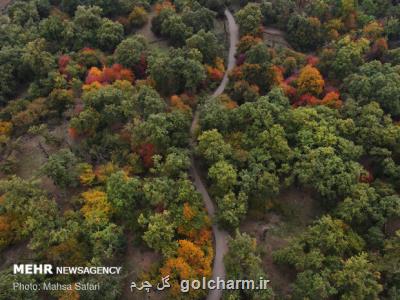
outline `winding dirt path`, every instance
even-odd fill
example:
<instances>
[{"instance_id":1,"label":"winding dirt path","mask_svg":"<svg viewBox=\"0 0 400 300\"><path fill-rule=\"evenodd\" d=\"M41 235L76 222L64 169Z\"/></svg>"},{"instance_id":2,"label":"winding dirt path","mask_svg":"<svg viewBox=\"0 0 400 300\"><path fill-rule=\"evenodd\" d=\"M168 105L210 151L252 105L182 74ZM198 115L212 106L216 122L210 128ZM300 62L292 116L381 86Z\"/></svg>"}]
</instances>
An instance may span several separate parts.
<instances>
[{"instance_id":1,"label":"winding dirt path","mask_svg":"<svg viewBox=\"0 0 400 300\"><path fill-rule=\"evenodd\" d=\"M215 244L212 280L217 280L217 278L225 279L226 275L223 259L228 250L227 242L229 235L226 231L222 230L214 223L212 226ZM230 11L227 8L224 13L227 19L230 39L230 42L227 69L219 86L213 93L212 97L217 97L223 93L228 82L229 81L228 74L235 66L235 59L236 47L239 37L239 29ZM193 177L195 186L202 196L210 218L213 219L215 212L215 206L208 193L206 188L201 179L199 171L194 157L192 155L191 166L191 173ZM192 138L191 143L193 149L195 145L195 132L200 114L196 111L192 122L191 131ZM219 300L222 296L223 290L214 289L209 291L207 298L207 300Z\"/></svg>"}]
</instances>

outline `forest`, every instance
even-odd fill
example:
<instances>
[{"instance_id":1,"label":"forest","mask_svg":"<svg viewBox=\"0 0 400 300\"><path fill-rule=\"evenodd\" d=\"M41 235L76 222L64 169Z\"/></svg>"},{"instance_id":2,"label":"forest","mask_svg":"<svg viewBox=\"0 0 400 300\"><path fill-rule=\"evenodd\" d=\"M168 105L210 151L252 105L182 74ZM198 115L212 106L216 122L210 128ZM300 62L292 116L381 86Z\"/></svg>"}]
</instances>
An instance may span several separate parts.
<instances>
[{"instance_id":1,"label":"forest","mask_svg":"<svg viewBox=\"0 0 400 300\"><path fill-rule=\"evenodd\" d=\"M0 0L0 300L51 299L67 300L116 299L209 299L242 300L284 299L399 300L400 294L400 1L393 0ZM15 275L13 265L23 263L92 267L121 266L123 271L120 275ZM182 294L181 283L185 280L215 279L216 275L233 280L257 280L262 276L270 281L268 288L212 291L197 288ZM48 284L56 282L73 286L100 283L100 290L30 290L12 289L15 281L27 284ZM165 276L169 276L170 288L164 291L131 290L131 282L149 281L155 287Z\"/></svg>"}]
</instances>

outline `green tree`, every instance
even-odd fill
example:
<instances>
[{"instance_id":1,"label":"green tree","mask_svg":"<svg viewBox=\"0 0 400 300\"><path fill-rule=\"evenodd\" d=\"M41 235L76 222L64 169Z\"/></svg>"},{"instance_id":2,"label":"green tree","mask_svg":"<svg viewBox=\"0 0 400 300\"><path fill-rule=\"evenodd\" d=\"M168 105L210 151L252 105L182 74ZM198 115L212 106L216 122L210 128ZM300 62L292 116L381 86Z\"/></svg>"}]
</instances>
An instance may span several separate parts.
<instances>
[{"instance_id":1,"label":"green tree","mask_svg":"<svg viewBox=\"0 0 400 300\"><path fill-rule=\"evenodd\" d=\"M34 2L26 2L18 1L9 7L8 11L8 15L14 24L19 24L17 25L23 26L27 25L29 26L34 24L38 22L40 18L39 13L36 6Z\"/></svg>"},{"instance_id":2,"label":"green tree","mask_svg":"<svg viewBox=\"0 0 400 300\"><path fill-rule=\"evenodd\" d=\"M15 68L10 64L2 64L1 67L3 71L0 74L0 102L3 104L7 103L8 99L14 95L16 90L17 82L16 84L16 79L14 75L14 72Z\"/></svg>"},{"instance_id":3,"label":"green tree","mask_svg":"<svg viewBox=\"0 0 400 300\"><path fill-rule=\"evenodd\" d=\"M71 15L73 15L77 7L80 3L82 1L76 0L61 0L60 6L62 10L66 12Z\"/></svg>"},{"instance_id":4,"label":"green tree","mask_svg":"<svg viewBox=\"0 0 400 300\"><path fill-rule=\"evenodd\" d=\"M175 228L175 224L171 222L170 214L167 210L162 213L159 213L152 215L146 220L142 215L139 219L139 223L146 226L146 230L143 235L143 239L147 244L148 246L157 251L163 253L166 257L170 256L171 252L174 251L177 246L176 240L174 242Z\"/></svg>"},{"instance_id":5,"label":"green tree","mask_svg":"<svg viewBox=\"0 0 400 300\"><path fill-rule=\"evenodd\" d=\"M383 64L378 61L372 61L361 66L358 71L345 79L345 86L350 95L360 104L366 104L372 101L377 101L381 106L385 112L390 113L394 116L400 115L400 71L399 66L392 66L389 64Z\"/></svg>"},{"instance_id":6,"label":"green tree","mask_svg":"<svg viewBox=\"0 0 400 300\"><path fill-rule=\"evenodd\" d=\"M295 299L326 299L333 295L337 293L336 289L332 286L329 280L325 274L316 273L310 270L306 270L306 271L299 273L294 284L293 293Z\"/></svg>"},{"instance_id":7,"label":"green tree","mask_svg":"<svg viewBox=\"0 0 400 300\"><path fill-rule=\"evenodd\" d=\"M56 49L63 45L66 45L68 34L67 30L71 23L64 21L58 16L51 16L42 20L39 25L39 31L41 36Z\"/></svg>"},{"instance_id":8,"label":"green tree","mask_svg":"<svg viewBox=\"0 0 400 300\"><path fill-rule=\"evenodd\" d=\"M190 27L193 28L193 32L198 32L203 29L206 33L214 28L214 26L215 12L214 12L207 8L199 5L197 7L193 7L192 10L187 9L183 11L182 19L185 24Z\"/></svg>"},{"instance_id":9,"label":"green tree","mask_svg":"<svg viewBox=\"0 0 400 300\"><path fill-rule=\"evenodd\" d=\"M274 83L274 75L271 63L257 64L243 63L242 68L243 78L251 84L256 85L259 89L261 93L266 93L271 88Z\"/></svg>"},{"instance_id":10,"label":"green tree","mask_svg":"<svg viewBox=\"0 0 400 300\"><path fill-rule=\"evenodd\" d=\"M96 111L93 109L86 109L80 113L77 117L73 117L70 122L70 127L74 129L80 134L93 133L96 129L98 126L100 122L100 114Z\"/></svg>"},{"instance_id":11,"label":"green tree","mask_svg":"<svg viewBox=\"0 0 400 300\"><path fill-rule=\"evenodd\" d=\"M335 78L340 80L353 73L356 72L358 67L363 64L364 60L363 57L367 50L369 50L369 41L363 38L353 41L348 34L342 38L334 45L334 49L326 49L322 52L321 57L320 63L322 71L328 73L331 78Z\"/></svg>"},{"instance_id":12,"label":"green tree","mask_svg":"<svg viewBox=\"0 0 400 300\"><path fill-rule=\"evenodd\" d=\"M275 162L284 162L288 161L292 158L293 154L292 150L289 146L285 131L281 125L275 124L270 128L260 133L257 141L264 151L269 153Z\"/></svg>"},{"instance_id":13,"label":"green tree","mask_svg":"<svg viewBox=\"0 0 400 300\"><path fill-rule=\"evenodd\" d=\"M90 234L90 238L93 250L93 260L96 261L102 262L106 261L115 257L116 253L122 249L123 243L123 235L122 228L112 223L108 223L102 230L95 231Z\"/></svg>"},{"instance_id":14,"label":"green tree","mask_svg":"<svg viewBox=\"0 0 400 300\"><path fill-rule=\"evenodd\" d=\"M383 255L378 262L382 273L382 277L385 277L386 285L384 290L389 290L389 294L395 298L399 294L400 290L400 276L399 272L400 268L400 230L397 230L392 237L386 240L384 246Z\"/></svg>"},{"instance_id":15,"label":"green tree","mask_svg":"<svg viewBox=\"0 0 400 300\"><path fill-rule=\"evenodd\" d=\"M131 26L139 28L141 27L148 22L148 14L144 8L140 6L135 6L129 15L128 19Z\"/></svg>"},{"instance_id":16,"label":"green tree","mask_svg":"<svg viewBox=\"0 0 400 300\"><path fill-rule=\"evenodd\" d=\"M100 27L98 28L97 33L97 42L101 49L108 51L112 51L123 39L124 32L122 24L115 22L112 21L108 19L104 19Z\"/></svg>"},{"instance_id":17,"label":"green tree","mask_svg":"<svg viewBox=\"0 0 400 300\"><path fill-rule=\"evenodd\" d=\"M196 60L190 59L186 61L187 62L183 65L182 74L183 78L185 82L184 87L184 88L190 92L195 92L200 84L206 77L204 68L200 62Z\"/></svg>"},{"instance_id":18,"label":"green tree","mask_svg":"<svg viewBox=\"0 0 400 300\"><path fill-rule=\"evenodd\" d=\"M218 221L224 226L229 229L233 229L238 228L241 220L245 217L247 210L247 197L245 193L239 193L237 197L233 192L229 192L222 198L217 199L218 210L217 217Z\"/></svg>"},{"instance_id":19,"label":"green tree","mask_svg":"<svg viewBox=\"0 0 400 300\"><path fill-rule=\"evenodd\" d=\"M156 168L159 173L165 176L172 178L177 178L189 169L190 163L190 158L187 150L178 148L171 148L167 151L170 152L165 156L165 160ZM161 161L161 155L160 158Z\"/></svg>"},{"instance_id":20,"label":"green tree","mask_svg":"<svg viewBox=\"0 0 400 300\"><path fill-rule=\"evenodd\" d=\"M371 187L366 184L358 184L353 187L352 192L350 197L346 197L343 202L340 203L338 207L338 213L339 217L346 222L354 224L363 224L371 218L373 213L373 208L374 202L378 201L378 196L374 188Z\"/></svg>"},{"instance_id":21,"label":"green tree","mask_svg":"<svg viewBox=\"0 0 400 300\"><path fill-rule=\"evenodd\" d=\"M217 39L215 35L211 32L207 32L203 30L201 30L186 40L186 47L191 48L198 49L201 53L203 57L204 63L213 64L217 56L219 56L221 52L221 48Z\"/></svg>"},{"instance_id":22,"label":"green tree","mask_svg":"<svg viewBox=\"0 0 400 300\"><path fill-rule=\"evenodd\" d=\"M287 264L294 266L298 271L302 271L306 269L317 270L327 268L331 268L335 269L341 261L342 257L349 257L358 253L364 248L365 244L364 240L359 236L341 220L335 219L328 215L323 217L318 220L311 226L300 236L295 239L288 247L276 251L273 256L275 262Z\"/></svg>"},{"instance_id":23,"label":"green tree","mask_svg":"<svg viewBox=\"0 0 400 300\"><path fill-rule=\"evenodd\" d=\"M124 172L120 171L111 175L107 180L106 189L107 197L110 202L119 215L123 216L132 213L135 207L140 200L142 196L141 187L141 183L139 179L130 177L128 177Z\"/></svg>"},{"instance_id":24,"label":"green tree","mask_svg":"<svg viewBox=\"0 0 400 300\"><path fill-rule=\"evenodd\" d=\"M287 27L288 36L290 44L294 46L298 49L302 51L311 51L316 49L322 44L323 38L320 20L314 17L308 17L302 16L298 14L293 14L290 18Z\"/></svg>"},{"instance_id":25,"label":"green tree","mask_svg":"<svg viewBox=\"0 0 400 300\"><path fill-rule=\"evenodd\" d=\"M46 194L36 181L27 181L15 176L8 179L0 181L0 191L3 196L2 202L0 206L1 215L11 216L14 221L12 225L13 240L17 241L28 238L30 239L28 246L31 250L43 251L49 247L48 234L57 226L59 219L57 205L53 199L49 199Z\"/></svg>"},{"instance_id":26,"label":"green tree","mask_svg":"<svg viewBox=\"0 0 400 300\"><path fill-rule=\"evenodd\" d=\"M258 281L260 277L267 279L267 276L261 267L261 258L256 249L256 240L252 238L247 234L236 231L235 237L228 242L228 252L223 259L226 267L227 279L239 280L254 280L254 283ZM261 290L251 289L247 289L233 292L231 296L235 299L241 299L240 295L243 295L244 299L272 299L274 294L271 288Z\"/></svg>"},{"instance_id":27,"label":"green tree","mask_svg":"<svg viewBox=\"0 0 400 300\"><path fill-rule=\"evenodd\" d=\"M267 24L277 24L280 28L284 28L287 26L289 18L293 14L296 9L297 2L292 0L276 0L272 1L261 1L261 9L264 21Z\"/></svg>"},{"instance_id":28,"label":"green tree","mask_svg":"<svg viewBox=\"0 0 400 300\"><path fill-rule=\"evenodd\" d=\"M46 39L40 38L28 43L25 48L22 55L22 60L31 70L36 76L43 77L47 75L55 66L55 61L54 57L50 53L46 51Z\"/></svg>"},{"instance_id":29,"label":"green tree","mask_svg":"<svg viewBox=\"0 0 400 300\"><path fill-rule=\"evenodd\" d=\"M68 108L72 106L74 102L73 94L71 91L63 89L54 89L50 94L48 98L48 104L49 108L54 110L61 114Z\"/></svg>"},{"instance_id":30,"label":"green tree","mask_svg":"<svg viewBox=\"0 0 400 300\"><path fill-rule=\"evenodd\" d=\"M209 164L213 164L219 161L223 160L231 155L232 151L231 146L224 141L223 136L219 133L217 129L205 131L198 137L198 145L197 150L206 160Z\"/></svg>"},{"instance_id":31,"label":"green tree","mask_svg":"<svg viewBox=\"0 0 400 300\"><path fill-rule=\"evenodd\" d=\"M260 43L253 46L245 53L246 55L246 62L250 64L263 64L268 63L272 60L271 54L266 44L262 43Z\"/></svg>"},{"instance_id":32,"label":"green tree","mask_svg":"<svg viewBox=\"0 0 400 300\"><path fill-rule=\"evenodd\" d=\"M97 33L98 29L102 26L103 21L101 17L103 11L100 7L96 6L83 6L79 5L76 10L73 21L74 27L76 32L75 47L79 49L85 47L97 45Z\"/></svg>"},{"instance_id":33,"label":"green tree","mask_svg":"<svg viewBox=\"0 0 400 300\"><path fill-rule=\"evenodd\" d=\"M140 62L142 57L146 55L148 49L148 45L146 39L141 35L134 35L133 37L129 37L121 42L117 47L114 54L116 62L120 63L126 67L133 68Z\"/></svg>"},{"instance_id":34,"label":"green tree","mask_svg":"<svg viewBox=\"0 0 400 300\"><path fill-rule=\"evenodd\" d=\"M63 149L58 152L50 156L48 160L43 166L41 170L47 176L51 178L56 185L65 188L70 186L74 186L77 182L77 171L76 169L77 159L73 153L68 149Z\"/></svg>"},{"instance_id":35,"label":"green tree","mask_svg":"<svg viewBox=\"0 0 400 300\"><path fill-rule=\"evenodd\" d=\"M335 200L339 197L348 195L353 184L357 183L361 173L361 166L357 163L353 161L347 161L335 154L335 149L331 147L319 147L321 148L314 149L303 155L302 160L297 162L294 164L293 173L301 184L309 185L316 189L319 194L324 198L329 201Z\"/></svg>"},{"instance_id":36,"label":"green tree","mask_svg":"<svg viewBox=\"0 0 400 300\"><path fill-rule=\"evenodd\" d=\"M223 12L225 7L228 3L228 1L224 0L200 0L199 2L201 5L206 7L212 10L217 12L219 15L223 15Z\"/></svg>"},{"instance_id":37,"label":"green tree","mask_svg":"<svg viewBox=\"0 0 400 300\"><path fill-rule=\"evenodd\" d=\"M161 34L169 38L173 45L182 45L184 44L186 39L192 34L192 28L187 26L183 21L181 16L177 15L178 14L174 14L164 20L161 25Z\"/></svg>"},{"instance_id":38,"label":"green tree","mask_svg":"<svg viewBox=\"0 0 400 300\"><path fill-rule=\"evenodd\" d=\"M182 93L185 89L194 92L199 85L206 77L204 68L200 62L191 58L185 57L185 53L179 50L175 50L167 54L157 54L149 58L149 73L152 79L155 81L157 89L161 94L165 95L178 94Z\"/></svg>"},{"instance_id":39,"label":"green tree","mask_svg":"<svg viewBox=\"0 0 400 300\"><path fill-rule=\"evenodd\" d=\"M23 299L38 300L40 299L38 291L30 291L10 288L16 280L17 280L23 284L36 284L38 276L30 275L18 275L14 274L11 268L0 271L0 300L7 300L11 298L14 299Z\"/></svg>"},{"instance_id":40,"label":"green tree","mask_svg":"<svg viewBox=\"0 0 400 300\"><path fill-rule=\"evenodd\" d=\"M366 253L361 253L360 255L354 256L345 261L343 269L333 274L341 299L377 299L383 288L379 282L380 280L380 274L372 263L368 261L368 257Z\"/></svg>"},{"instance_id":41,"label":"green tree","mask_svg":"<svg viewBox=\"0 0 400 300\"><path fill-rule=\"evenodd\" d=\"M151 114L155 114L159 113L164 112L166 108L166 104L164 100L160 96L156 90L149 86L144 85L139 87L138 87L136 92L130 100L133 106L129 109L131 112L140 113L138 114L146 120Z\"/></svg>"},{"instance_id":42,"label":"green tree","mask_svg":"<svg viewBox=\"0 0 400 300\"><path fill-rule=\"evenodd\" d=\"M167 204L173 201L174 196L174 192L171 188L174 184L173 180L167 177L157 177L153 179L149 178L144 181L143 187L144 197L146 201L154 207L162 205L163 206L167 206Z\"/></svg>"},{"instance_id":43,"label":"green tree","mask_svg":"<svg viewBox=\"0 0 400 300\"><path fill-rule=\"evenodd\" d=\"M254 3L249 3L235 14L235 16L240 27L240 34L243 35L257 35L258 33L259 28L261 24L261 18L262 16L261 12L260 7L258 4Z\"/></svg>"},{"instance_id":44,"label":"green tree","mask_svg":"<svg viewBox=\"0 0 400 300\"><path fill-rule=\"evenodd\" d=\"M170 7L166 7L161 10L158 15L154 17L151 21L152 22L151 26L151 30L157 35L161 35L162 25L164 21L165 21L172 16L173 16L176 14L174 9L173 9Z\"/></svg>"},{"instance_id":45,"label":"green tree","mask_svg":"<svg viewBox=\"0 0 400 300\"><path fill-rule=\"evenodd\" d=\"M231 164L224 160L221 160L211 166L208 172L208 176L212 183L212 187L216 194L221 196L229 192L237 183L237 172L235 168Z\"/></svg>"}]
</instances>

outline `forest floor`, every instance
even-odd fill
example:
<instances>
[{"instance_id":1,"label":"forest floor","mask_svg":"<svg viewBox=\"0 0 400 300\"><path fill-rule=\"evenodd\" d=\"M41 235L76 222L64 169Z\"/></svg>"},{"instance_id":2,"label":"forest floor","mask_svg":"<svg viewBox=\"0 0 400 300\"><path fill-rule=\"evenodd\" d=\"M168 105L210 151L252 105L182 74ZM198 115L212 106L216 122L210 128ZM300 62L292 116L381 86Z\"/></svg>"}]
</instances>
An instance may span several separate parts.
<instances>
[{"instance_id":1,"label":"forest floor","mask_svg":"<svg viewBox=\"0 0 400 300\"><path fill-rule=\"evenodd\" d=\"M15 263L21 263L21 256L22 258L23 256L24 260L29 261L29 258L33 255L32 251L29 250L27 246L28 245L28 241L21 241L21 242L11 245L1 252L0 257L0 272L11 266Z\"/></svg>"},{"instance_id":2,"label":"forest floor","mask_svg":"<svg viewBox=\"0 0 400 300\"><path fill-rule=\"evenodd\" d=\"M17 166L16 175L27 180L35 178L40 179L40 184L44 190L48 191L50 195L54 197L61 211L64 211L72 207L68 200L75 195L79 194L81 190L73 188L69 188L68 190L63 190L55 185L51 179L40 174L40 169L47 160L50 155L55 153L61 149L69 147L66 143L51 145L47 144L41 136L33 135L26 133L20 139L18 150L15 151L14 155L17 159ZM50 130L50 134L55 138L61 141L67 141L69 140L67 132L68 122L63 122L62 124L57 126Z\"/></svg>"},{"instance_id":3,"label":"forest floor","mask_svg":"<svg viewBox=\"0 0 400 300\"><path fill-rule=\"evenodd\" d=\"M140 277L144 274L152 273L150 272L156 267L155 263L160 261L161 259L160 255L156 253L152 250L146 249L144 247L138 246L135 242L132 234L127 234L127 249L124 255L124 260L125 262L124 269L130 271L124 280L124 285L122 294L121 299L132 300L153 299L151 300L165 299L164 295L159 292L152 292L148 293L144 291L136 291L138 290L131 291L130 286L132 281L146 280Z\"/></svg>"},{"instance_id":4,"label":"forest floor","mask_svg":"<svg viewBox=\"0 0 400 300\"><path fill-rule=\"evenodd\" d=\"M13 0L0 0L0 11L1 11L9 5Z\"/></svg>"},{"instance_id":5,"label":"forest floor","mask_svg":"<svg viewBox=\"0 0 400 300\"><path fill-rule=\"evenodd\" d=\"M286 36L285 32L276 28L270 27L264 27L262 32L263 34L263 38L268 47L277 48L282 47L280 48L285 48L292 49L291 45L287 42Z\"/></svg>"},{"instance_id":6,"label":"forest floor","mask_svg":"<svg viewBox=\"0 0 400 300\"><path fill-rule=\"evenodd\" d=\"M246 232L257 240L258 246L262 255L264 269L269 276L270 284L277 295L284 298L289 294L291 284L294 280L294 270L274 264L272 257L274 251L283 247L289 243L293 237L297 236L301 232L321 213L321 209L316 201L311 196L309 192L292 188L281 192L279 196L275 199L276 207L271 211L261 215L259 211L250 211L246 220L241 224L240 228L241 232Z\"/></svg>"},{"instance_id":7,"label":"forest floor","mask_svg":"<svg viewBox=\"0 0 400 300\"><path fill-rule=\"evenodd\" d=\"M19 140L17 149L10 154L16 158L16 175L26 180L38 179L40 186L54 198L62 212L69 209L71 204L66 200L81 192L75 189L68 189L68 191L63 191L53 183L53 181L49 178L40 174L40 169L47 160L47 156L56 152L66 145L51 146L45 143L42 137L25 133ZM33 254L31 250L27 247L28 243L27 241L22 241L6 249L0 256L0 271L1 271L15 263L22 257L28 261ZM67 133L67 123L63 123L62 125L57 126L51 130L51 134L61 140L65 140Z\"/></svg>"},{"instance_id":8,"label":"forest floor","mask_svg":"<svg viewBox=\"0 0 400 300\"><path fill-rule=\"evenodd\" d=\"M159 49L168 49L169 45L167 40L159 37L155 35L151 29L152 25L152 20L157 14L157 13L153 6L151 11L148 15L148 20L145 25L135 31L135 34L139 34L144 36L147 39L150 46Z\"/></svg>"}]
</instances>

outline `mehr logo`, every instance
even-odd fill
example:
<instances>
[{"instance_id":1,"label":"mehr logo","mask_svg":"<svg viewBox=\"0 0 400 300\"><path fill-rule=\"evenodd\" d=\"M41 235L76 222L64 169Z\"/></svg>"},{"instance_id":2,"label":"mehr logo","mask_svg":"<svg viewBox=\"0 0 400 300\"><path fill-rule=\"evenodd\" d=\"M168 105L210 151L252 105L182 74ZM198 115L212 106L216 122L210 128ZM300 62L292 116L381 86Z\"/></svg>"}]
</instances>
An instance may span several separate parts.
<instances>
[{"instance_id":1,"label":"mehr logo","mask_svg":"<svg viewBox=\"0 0 400 300\"><path fill-rule=\"evenodd\" d=\"M53 274L52 265L50 264L14 264L13 269L13 274Z\"/></svg>"}]
</instances>

